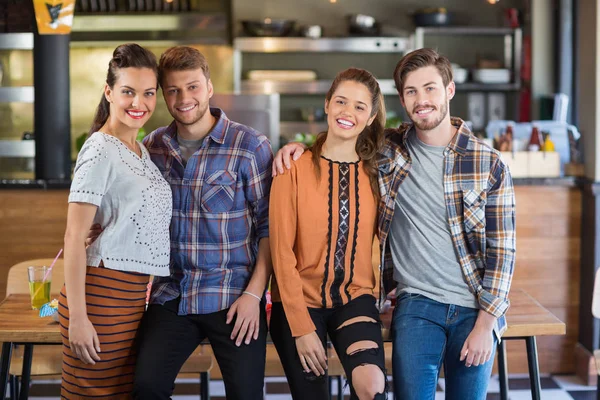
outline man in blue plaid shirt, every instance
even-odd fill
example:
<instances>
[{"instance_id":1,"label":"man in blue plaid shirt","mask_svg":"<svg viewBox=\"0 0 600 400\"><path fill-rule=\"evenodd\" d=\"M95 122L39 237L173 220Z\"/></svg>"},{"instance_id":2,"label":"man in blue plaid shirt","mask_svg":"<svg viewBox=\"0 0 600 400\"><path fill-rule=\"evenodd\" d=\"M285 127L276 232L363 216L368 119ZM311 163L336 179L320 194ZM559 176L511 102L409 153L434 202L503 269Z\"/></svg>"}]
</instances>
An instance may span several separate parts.
<instances>
[{"instance_id":1,"label":"man in blue plaid shirt","mask_svg":"<svg viewBox=\"0 0 600 400\"><path fill-rule=\"evenodd\" d=\"M229 120L223 111L208 105L213 90L207 61L199 51L190 47L181 46L169 49L160 57L159 79L167 106L174 120L169 126L157 129L145 138L144 143L155 163L171 186L173 194L173 213L171 225L171 274L167 277L156 277L153 283L150 304L139 329L139 348L133 396L139 399L169 399L173 391L175 378L188 357L205 338L209 340L223 376L227 399L263 399L267 325L263 296L272 270L268 236L268 210L271 175L272 151L267 137L246 126Z\"/></svg>"},{"instance_id":2,"label":"man in blue plaid shirt","mask_svg":"<svg viewBox=\"0 0 600 400\"><path fill-rule=\"evenodd\" d=\"M397 298L392 323L394 392L396 397L405 400L429 400L434 398L440 369L445 368L445 391L447 399L485 399L497 341L506 328L505 313L509 306L508 295L513 274L515 255L515 202L513 185L509 170L498 153L473 135L461 119L449 117L449 103L455 93L451 63L432 49L419 49L408 54L397 64L394 77L401 101L411 121L395 129L386 129L386 141L379 158L379 179L381 194L379 209L379 237L382 250L383 286ZM278 152L272 173L283 172L283 163L288 164L290 152L297 158L304 147L294 144Z\"/></svg>"}]
</instances>

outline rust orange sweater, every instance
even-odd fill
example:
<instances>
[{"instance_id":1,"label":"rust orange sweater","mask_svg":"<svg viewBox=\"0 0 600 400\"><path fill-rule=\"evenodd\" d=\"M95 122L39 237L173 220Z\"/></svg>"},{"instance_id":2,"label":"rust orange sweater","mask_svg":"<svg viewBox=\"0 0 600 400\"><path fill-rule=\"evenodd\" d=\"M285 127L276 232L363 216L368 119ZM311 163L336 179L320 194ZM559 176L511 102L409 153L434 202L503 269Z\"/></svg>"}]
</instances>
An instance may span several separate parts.
<instances>
[{"instance_id":1,"label":"rust orange sweater","mask_svg":"<svg viewBox=\"0 0 600 400\"><path fill-rule=\"evenodd\" d=\"M340 163L321 158L321 175L318 181L312 162L312 153L308 150L292 165L291 169L274 178L271 190L269 218L271 251L276 281L272 286L272 301L282 301L293 337L305 335L315 330L307 308L330 308L340 306L363 294L374 295L376 280L372 265L372 247L375 233L377 206L368 177L361 162L353 163Z\"/></svg>"}]
</instances>

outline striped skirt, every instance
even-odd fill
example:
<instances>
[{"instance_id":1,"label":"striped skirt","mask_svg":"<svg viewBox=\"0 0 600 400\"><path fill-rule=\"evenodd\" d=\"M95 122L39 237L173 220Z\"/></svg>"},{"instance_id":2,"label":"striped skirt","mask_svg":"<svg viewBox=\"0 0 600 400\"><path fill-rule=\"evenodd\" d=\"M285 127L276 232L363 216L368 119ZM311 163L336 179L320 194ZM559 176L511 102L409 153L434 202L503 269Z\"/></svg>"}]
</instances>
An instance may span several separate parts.
<instances>
[{"instance_id":1,"label":"striped skirt","mask_svg":"<svg viewBox=\"0 0 600 400\"><path fill-rule=\"evenodd\" d=\"M88 267L86 277L86 300L88 317L97 332L100 343L101 353L97 354L102 359L94 365L85 364L71 351L68 338L69 314L66 292L64 285L60 294L59 303L60 326L63 344L63 356L61 398L66 399L92 398L113 399L129 399L131 396L136 358L136 351L134 341L146 305L146 290L149 279L148 275L113 270L105 268Z\"/></svg>"}]
</instances>

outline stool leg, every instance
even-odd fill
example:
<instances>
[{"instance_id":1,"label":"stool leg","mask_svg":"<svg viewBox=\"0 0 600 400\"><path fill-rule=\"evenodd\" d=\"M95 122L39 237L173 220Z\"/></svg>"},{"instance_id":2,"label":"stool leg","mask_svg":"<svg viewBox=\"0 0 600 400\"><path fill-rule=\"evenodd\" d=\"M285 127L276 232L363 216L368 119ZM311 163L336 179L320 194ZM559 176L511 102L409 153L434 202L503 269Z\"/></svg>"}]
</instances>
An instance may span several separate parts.
<instances>
[{"instance_id":1,"label":"stool leg","mask_svg":"<svg viewBox=\"0 0 600 400\"><path fill-rule=\"evenodd\" d=\"M535 336L531 336L526 338L526 344L528 361L529 369L532 398L534 400L541 400L541 389L539 373L539 368L537 350L536 340Z\"/></svg>"},{"instance_id":2,"label":"stool leg","mask_svg":"<svg viewBox=\"0 0 600 400\"><path fill-rule=\"evenodd\" d=\"M507 369L506 350L505 341L504 339L499 342L497 347L498 361L499 384L500 390L500 400L508 400L508 393L509 387Z\"/></svg>"},{"instance_id":3,"label":"stool leg","mask_svg":"<svg viewBox=\"0 0 600 400\"><path fill-rule=\"evenodd\" d=\"M19 390L18 388L19 384L19 380L17 376L13 375L9 375L9 387L10 399L12 400L16 400L18 399L18 395L17 395Z\"/></svg>"},{"instance_id":4,"label":"stool leg","mask_svg":"<svg viewBox=\"0 0 600 400\"><path fill-rule=\"evenodd\" d=\"M210 399L209 388L210 377L208 372L202 372L200 375L200 399L203 400L208 400Z\"/></svg>"},{"instance_id":5,"label":"stool leg","mask_svg":"<svg viewBox=\"0 0 600 400\"><path fill-rule=\"evenodd\" d=\"M12 357L13 343L11 342L4 342L2 345L2 352L0 370L0 398L5 398L6 392L6 387L8 383L8 379L9 375L11 358Z\"/></svg>"},{"instance_id":6,"label":"stool leg","mask_svg":"<svg viewBox=\"0 0 600 400\"><path fill-rule=\"evenodd\" d=\"M29 395L30 381L32 360L33 354L33 344L25 344L24 349L24 354L22 372L21 385L19 399L22 400L27 400Z\"/></svg>"}]
</instances>

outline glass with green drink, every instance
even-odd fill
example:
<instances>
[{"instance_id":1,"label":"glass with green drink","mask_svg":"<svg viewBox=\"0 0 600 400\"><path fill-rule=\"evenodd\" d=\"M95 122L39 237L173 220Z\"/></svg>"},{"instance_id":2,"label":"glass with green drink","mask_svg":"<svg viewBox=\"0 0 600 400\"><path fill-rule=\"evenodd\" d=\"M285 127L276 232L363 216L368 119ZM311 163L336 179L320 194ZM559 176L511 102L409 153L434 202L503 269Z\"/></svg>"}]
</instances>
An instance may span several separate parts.
<instances>
[{"instance_id":1,"label":"glass with green drink","mask_svg":"<svg viewBox=\"0 0 600 400\"><path fill-rule=\"evenodd\" d=\"M32 309L40 309L42 305L50 302L51 280L51 269L45 266L29 266L28 268L29 288L30 292Z\"/></svg>"}]
</instances>

